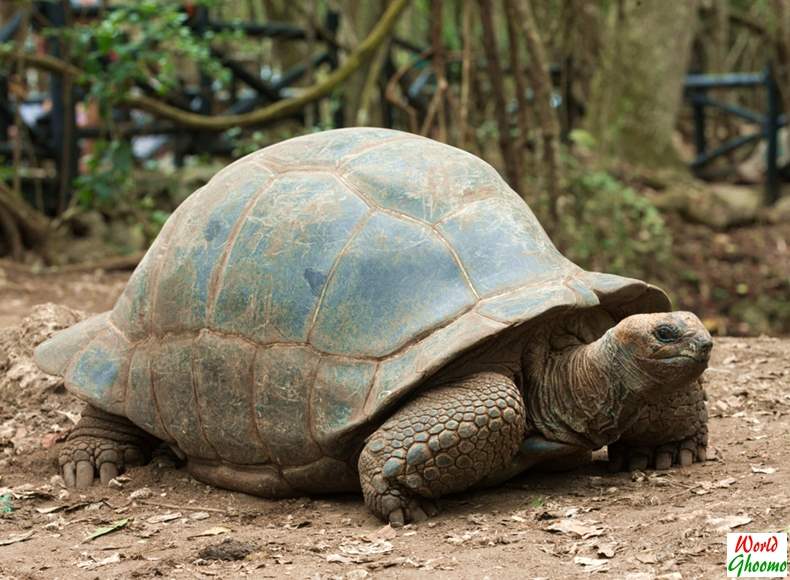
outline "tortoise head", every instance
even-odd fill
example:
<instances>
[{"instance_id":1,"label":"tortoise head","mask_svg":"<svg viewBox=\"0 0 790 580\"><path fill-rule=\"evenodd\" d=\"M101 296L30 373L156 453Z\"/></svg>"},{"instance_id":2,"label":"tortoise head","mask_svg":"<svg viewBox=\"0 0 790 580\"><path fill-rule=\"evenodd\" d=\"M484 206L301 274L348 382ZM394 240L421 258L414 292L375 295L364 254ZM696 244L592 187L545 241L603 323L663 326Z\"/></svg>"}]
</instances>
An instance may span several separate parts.
<instances>
[{"instance_id":1,"label":"tortoise head","mask_svg":"<svg viewBox=\"0 0 790 580\"><path fill-rule=\"evenodd\" d=\"M646 386L652 383L669 386L680 383L686 383L699 377L707 367L713 342L711 336L697 316L689 312L666 312L633 315L622 320L610 330L612 340L624 356L620 362L653 380L646 381Z\"/></svg>"}]
</instances>

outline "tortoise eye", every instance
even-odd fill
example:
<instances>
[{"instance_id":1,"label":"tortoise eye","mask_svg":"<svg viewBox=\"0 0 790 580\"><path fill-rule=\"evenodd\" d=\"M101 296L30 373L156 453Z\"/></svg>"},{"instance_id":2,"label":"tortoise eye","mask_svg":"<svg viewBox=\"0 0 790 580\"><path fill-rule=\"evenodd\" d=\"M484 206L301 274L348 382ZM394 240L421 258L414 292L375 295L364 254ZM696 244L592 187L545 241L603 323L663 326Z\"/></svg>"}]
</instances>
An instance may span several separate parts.
<instances>
[{"instance_id":1,"label":"tortoise eye","mask_svg":"<svg viewBox=\"0 0 790 580\"><path fill-rule=\"evenodd\" d=\"M654 335L659 341L667 343L674 342L679 336L679 331L677 327L670 325L663 324L657 327L654 331Z\"/></svg>"}]
</instances>

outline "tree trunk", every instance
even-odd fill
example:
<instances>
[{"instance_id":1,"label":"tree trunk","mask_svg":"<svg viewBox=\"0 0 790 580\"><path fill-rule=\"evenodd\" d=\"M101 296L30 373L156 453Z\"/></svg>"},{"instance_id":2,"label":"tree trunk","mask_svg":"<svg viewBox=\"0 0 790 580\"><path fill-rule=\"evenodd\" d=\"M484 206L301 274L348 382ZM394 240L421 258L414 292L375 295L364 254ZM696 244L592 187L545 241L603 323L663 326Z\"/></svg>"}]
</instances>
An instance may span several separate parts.
<instances>
[{"instance_id":1,"label":"tree trunk","mask_svg":"<svg viewBox=\"0 0 790 580\"><path fill-rule=\"evenodd\" d=\"M646 2L638 0L623 0L621 6L610 11L604 35L604 49L594 82L586 119L587 128L597 140L602 152L632 164L650 167L680 164L672 143L677 116L682 102L682 91L698 16L697 0L678 2Z\"/></svg>"},{"instance_id":2,"label":"tree trunk","mask_svg":"<svg viewBox=\"0 0 790 580\"><path fill-rule=\"evenodd\" d=\"M539 33L532 6L529 0L518 0L514 6L521 22L523 35L530 57L528 73L535 96L535 108L540 126L543 164L542 175L548 198L548 205L550 220L549 231L558 225L559 170L558 151L559 127L557 116L550 103L552 86L544 45Z\"/></svg>"},{"instance_id":3,"label":"tree trunk","mask_svg":"<svg viewBox=\"0 0 790 580\"><path fill-rule=\"evenodd\" d=\"M485 52L489 79L492 90L498 129L499 142L503 160L506 178L510 186L516 190L520 190L520 165L510 133L510 124L506 109L507 104L505 94L504 77L500 61L495 30L492 17L493 7L491 0L478 0L483 34L483 44Z\"/></svg>"}]
</instances>

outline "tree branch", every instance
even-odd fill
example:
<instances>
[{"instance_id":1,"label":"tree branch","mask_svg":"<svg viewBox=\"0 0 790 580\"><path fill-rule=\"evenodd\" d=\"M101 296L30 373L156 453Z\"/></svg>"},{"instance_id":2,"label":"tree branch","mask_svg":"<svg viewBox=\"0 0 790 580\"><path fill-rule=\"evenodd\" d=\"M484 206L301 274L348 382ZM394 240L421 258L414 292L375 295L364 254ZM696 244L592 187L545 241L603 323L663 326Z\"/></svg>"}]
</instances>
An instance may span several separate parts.
<instances>
[{"instance_id":1,"label":"tree branch","mask_svg":"<svg viewBox=\"0 0 790 580\"><path fill-rule=\"evenodd\" d=\"M306 88L299 96L279 101L265 107L244 114L207 116L183 110L144 95L126 95L120 100L125 104L190 128L211 131L222 131L234 127L258 125L289 116L301 110L304 106L329 94L370 59L378 47L389 35L403 10L408 6L410 0L393 0L385 12L366 38L349 54L341 66L334 71L323 81ZM18 56L26 65L46 70L53 73L74 76L81 84L89 84L81 69L71 64L51 56L26 53ZM0 61L9 61L14 59L16 55L2 51L0 55Z\"/></svg>"}]
</instances>

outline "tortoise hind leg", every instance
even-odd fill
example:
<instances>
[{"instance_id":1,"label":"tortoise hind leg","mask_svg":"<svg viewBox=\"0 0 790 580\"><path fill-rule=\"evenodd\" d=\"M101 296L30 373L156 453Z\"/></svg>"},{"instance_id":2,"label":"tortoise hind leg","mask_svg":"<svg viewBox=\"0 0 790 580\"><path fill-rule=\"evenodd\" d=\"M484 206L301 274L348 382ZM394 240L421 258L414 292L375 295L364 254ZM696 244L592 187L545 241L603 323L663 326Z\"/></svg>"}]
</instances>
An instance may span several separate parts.
<instances>
[{"instance_id":1,"label":"tortoise hind leg","mask_svg":"<svg viewBox=\"0 0 790 580\"><path fill-rule=\"evenodd\" d=\"M69 435L58 456L58 462L66 487L87 488L98 478L104 485L128 467L145 464L150 459L152 451L158 446L159 440L142 430L124 417L108 413L87 404L83 410L81 419Z\"/></svg>"},{"instance_id":2,"label":"tortoise hind leg","mask_svg":"<svg viewBox=\"0 0 790 580\"><path fill-rule=\"evenodd\" d=\"M472 375L464 379L429 389L399 410L369 437L358 462L360 480L366 504L374 513L394 526L402 525L409 521L418 521L436 512L432 500L444 495L465 490L509 465L524 438L526 426L522 396L513 381L503 375L487 372Z\"/></svg>"}]
</instances>

